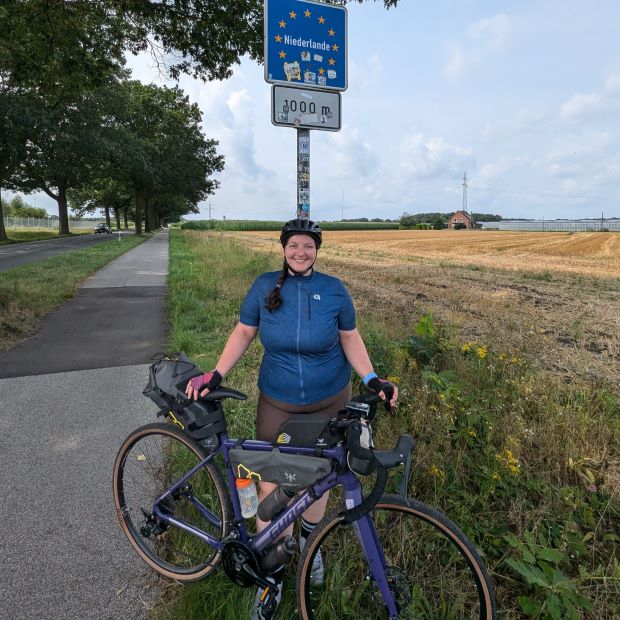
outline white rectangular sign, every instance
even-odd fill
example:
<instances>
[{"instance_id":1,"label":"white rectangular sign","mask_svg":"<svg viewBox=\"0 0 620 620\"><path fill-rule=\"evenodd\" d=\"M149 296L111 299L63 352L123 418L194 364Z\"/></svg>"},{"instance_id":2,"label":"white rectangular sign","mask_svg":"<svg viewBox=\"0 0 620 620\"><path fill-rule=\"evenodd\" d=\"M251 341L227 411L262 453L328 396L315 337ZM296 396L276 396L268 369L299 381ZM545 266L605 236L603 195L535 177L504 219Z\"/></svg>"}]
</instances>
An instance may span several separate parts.
<instances>
[{"instance_id":1,"label":"white rectangular sign","mask_svg":"<svg viewBox=\"0 0 620 620\"><path fill-rule=\"evenodd\" d=\"M341 127L341 96L339 92L274 85L272 89L272 121L274 125L300 128L339 131Z\"/></svg>"}]
</instances>

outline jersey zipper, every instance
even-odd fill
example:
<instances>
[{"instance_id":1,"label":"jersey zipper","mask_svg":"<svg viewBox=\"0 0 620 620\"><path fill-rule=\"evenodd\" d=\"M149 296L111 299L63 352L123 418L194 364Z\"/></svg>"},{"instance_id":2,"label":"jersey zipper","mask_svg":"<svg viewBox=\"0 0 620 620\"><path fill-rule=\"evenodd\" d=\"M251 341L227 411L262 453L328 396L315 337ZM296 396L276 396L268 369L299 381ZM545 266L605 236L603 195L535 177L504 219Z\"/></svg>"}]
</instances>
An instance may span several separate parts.
<instances>
[{"instance_id":1,"label":"jersey zipper","mask_svg":"<svg viewBox=\"0 0 620 620\"><path fill-rule=\"evenodd\" d=\"M304 386L303 376L302 361L300 351L301 322L302 299L302 295L301 286L298 285L297 289L298 291L298 315L297 338L297 352L299 373L300 383L300 392L302 403L305 399Z\"/></svg>"}]
</instances>

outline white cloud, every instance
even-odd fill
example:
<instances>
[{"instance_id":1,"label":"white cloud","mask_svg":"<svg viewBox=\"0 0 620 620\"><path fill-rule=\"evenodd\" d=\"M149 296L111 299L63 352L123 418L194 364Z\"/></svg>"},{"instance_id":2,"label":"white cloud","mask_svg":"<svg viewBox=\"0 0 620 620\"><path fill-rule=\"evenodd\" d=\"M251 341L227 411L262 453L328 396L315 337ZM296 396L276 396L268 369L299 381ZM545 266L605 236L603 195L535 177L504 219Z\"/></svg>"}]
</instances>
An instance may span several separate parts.
<instances>
[{"instance_id":1,"label":"white cloud","mask_svg":"<svg viewBox=\"0 0 620 620\"><path fill-rule=\"evenodd\" d=\"M449 175L453 176L475 167L475 161L471 149L461 147L449 144L441 137L435 137L425 138L422 133L418 132L404 140L400 148L401 170L406 176L416 178L425 178Z\"/></svg>"},{"instance_id":2,"label":"white cloud","mask_svg":"<svg viewBox=\"0 0 620 620\"><path fill-rule=\"evenodd\" d=\"M358 128L343 126L342 131L335 133L330 133L329 140L332 146L331 153L332 163L329 168L329 175L336 177L356 178L360 180L375 176L379 161L370 143L363 139Z\"/></svg>"},{"instance_id":3,"label":"white cloud","mask_svg":"<svg viewBox=\"0 0 620 620\"><path fill-rule=\"evenodd\" d=\"M506 47L511 29L510 18L504 14L499 14L493 17L480 20L469 27L467 33L468 40L463 45L448 44L449 58L443 70L444 77L452 78L460 77L468 67L480 63L488 57L501 51Z\"/></svg>"}]
</instances>

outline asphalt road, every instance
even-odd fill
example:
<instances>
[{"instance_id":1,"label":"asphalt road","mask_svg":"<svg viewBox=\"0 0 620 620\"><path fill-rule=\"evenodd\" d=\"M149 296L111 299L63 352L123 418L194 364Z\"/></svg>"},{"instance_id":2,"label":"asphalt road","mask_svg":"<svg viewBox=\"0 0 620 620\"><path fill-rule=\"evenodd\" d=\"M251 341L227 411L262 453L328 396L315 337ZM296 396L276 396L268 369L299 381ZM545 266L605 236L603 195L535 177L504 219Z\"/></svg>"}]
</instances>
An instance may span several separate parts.
<instances>
[{"instance_id":1,"label":"asphalt road","mask_svg":"<svg viewBox=\"0 0 620 620\"><path fill-rule=\"evenodd\" d=\"M87 281L76 298L48 317L39 333L15 349L0 353L0 545L0 618L15 620L49 619L61 620L104 619L144 619L161 586L151 570L138 559L117 522L112 497L112 464L123 437L141 424L154 421L157 407L141 394L148 377L148 363L152 355L163 350L166 336L164 313L165 280L168 266L168 233L160 233L121 257Z\"/></svg>"},{"instance_id":2,"label":"asphalt road","mask_svg":"<svg viewBox=\"0 0 620 620\"><path fill-rule=\"evenodd\" d=\"M74 237L62 237L38 241L0 245L0 271L37 261L43 260L62 253L86 248L95 244L118 239L118 233L108 234L78 235ZM121 232L121 234L133 234L126 232Z\"/></svg>"}]
</instances>

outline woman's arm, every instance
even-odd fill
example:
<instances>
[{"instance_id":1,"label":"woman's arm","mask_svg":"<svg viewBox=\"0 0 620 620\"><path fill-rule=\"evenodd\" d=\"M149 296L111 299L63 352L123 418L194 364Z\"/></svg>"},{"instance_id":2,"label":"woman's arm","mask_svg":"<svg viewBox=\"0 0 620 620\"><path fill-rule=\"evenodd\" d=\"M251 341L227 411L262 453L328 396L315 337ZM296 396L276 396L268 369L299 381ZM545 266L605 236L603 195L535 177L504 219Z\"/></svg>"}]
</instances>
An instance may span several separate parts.
<instances>
[{"instance_id":1,"label":"woman's arm","mask_svg":"<svg viewBox=\"0 0 620 620\"><path fill-rule=\"evenodd\" d=\"M258 327L247 326L239 322L233 330L226 343L215 368L224 377L236 364L246 351L258 332Z\"/></svg>"},{"instance_id":2,"label":"woman's arm","mask_svg":"<svg viewBox=\"0 0 620 620\"><path fill-rule=\"evenodd\" d=\"M363 380L369 373L373 373L373 367L365 345L357 329L347 331L340 330L339 335L340 341L347 359L353 368ZM393 407L396 406L398 395L398 388L394 384L394 392L389 404ZM382 391L378 393L384 400L386 395Z\"/></svg>"},{"instance_id":3,"label":"woman's arm","mask_svg":"<svg viewBox=\"0 0 620 620\"><path fill-rule=\"evenodd\" d=\"M221 377L218 382L233 368L246 351L258 332L258 327L247 326L239 322L232 331L226 343L214 370L218 372ZM200 390L192 388L191 381L187 384L186 393L190 398L197 399L199 395L204 396L209 393L209 389ZM207 373L204 377L208 377L211 373Z\"/></svg>"},{"instance_id":4,"label":"woman's arm","mask_svg":"<svg viewBox=\"0 0 620 620\"><path fill-rule=\"evenodd\" d=\"M349 331L339 331L339 338L346 357L353 368L362 379L374 370L364 343L357 329Z\"/></svg>"}]
</instances>

